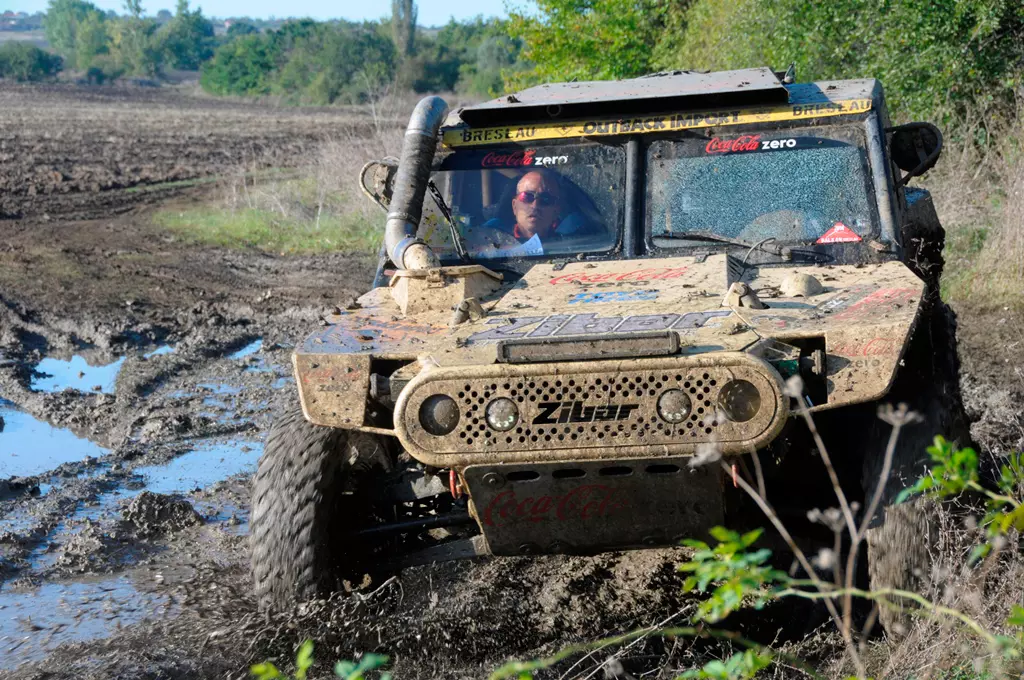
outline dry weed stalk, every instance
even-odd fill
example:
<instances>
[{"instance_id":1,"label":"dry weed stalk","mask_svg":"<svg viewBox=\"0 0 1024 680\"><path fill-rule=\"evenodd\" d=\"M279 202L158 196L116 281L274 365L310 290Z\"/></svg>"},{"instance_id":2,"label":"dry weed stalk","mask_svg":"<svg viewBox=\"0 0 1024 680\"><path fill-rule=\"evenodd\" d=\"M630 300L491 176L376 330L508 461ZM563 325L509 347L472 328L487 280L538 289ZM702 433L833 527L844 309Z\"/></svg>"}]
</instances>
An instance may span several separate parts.
<instances>
[{"instance_id":1,"label":"dry weed stalk","mask_svg":"<svg viewBox=\"0 0 1024 680\"><path fill-rule=\"evenodd\" d=\"M895 608L913 614L913 624L901 640L885 639L892 651L881 677L915 667L929 678L928 668L936 665L935 652L926 653L936 636L945 642L938 656L961 662L966 649L975 660L983 660L986 667L999 673L1003 671L997 652L1004 643L992 632L1005 629L1012 602L1020 602L1024 596L1024 560L1017 549L990 554L979 568L971 568L968 555L978 539L977 525L967 530L955 524L955 513L936 505L936 514L942 524L939 545L933 547L934 566L926 593L914 593L892 589L865 590L855 587L856 561L873 517L879 511L902 428L920 420L919 416L905 407L880 406L879 417L892 426L878 480L859 522L853 518L860 508L846 499L831 459L802 396L802 383L798 377L787 382L786 391L797 405L797 412L810 429L830 478L840 508L811 511L809 518L831 528L835 537L832 550L824 550L813 560L802 550L767 499L762 468L756 452L752 456L756 480L734 477L739 487L752 498L789 547L807 577L775 593L776 598L792 596L823 602L843 640L845 657L854 667L858 678L869 677L865 656L871 651L867 644L879 607ZM872 610L860 631L854 628L854 597L873 602ZM1014 596L993 608L991 587L998 582L999 595L1007 595L1005 583L1014 584ZM818 576L815 567L833 571L833 583L827 583ZM729 475L732 467L722 460L723 471ZM842 546L848 542L844 559Z\"/></svg>"}]
</instances>

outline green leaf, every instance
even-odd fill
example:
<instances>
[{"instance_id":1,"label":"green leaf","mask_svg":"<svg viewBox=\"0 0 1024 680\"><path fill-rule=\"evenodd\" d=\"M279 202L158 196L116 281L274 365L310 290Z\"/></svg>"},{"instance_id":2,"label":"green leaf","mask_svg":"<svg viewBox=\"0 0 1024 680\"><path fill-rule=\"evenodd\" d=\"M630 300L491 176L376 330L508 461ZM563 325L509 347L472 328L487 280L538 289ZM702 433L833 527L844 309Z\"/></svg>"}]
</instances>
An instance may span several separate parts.
<instances>
[{"instance_id":1,"label":"green leaf","mask_svg":"<svg viewBox=\"0 0 1024 680\"><path fill-rule=\"evenodd\" d=\"M1007 620L1008 625L1020 627L1024 627L1024 607L1017 605L1013 605L1011 609L1011 614Z\"/></svg>"},{"instance_id":2,"label":"green leaf","mask_svg":"<svg viewBox=\"0 0 1024 680\"><path fill-rule=\"evenodd\" d=\"M968 564L972 565L984 558L991 552L992 546L988 543L983 543L985 544L978 545L973 548L968 559Z\"/></svg>"},{"instance_id":3,"label":"green leaf","mask_svg":"<svg viewBox=\"0 0 1024 680\"><path fill-rule=\"evenodd\" d=\"M724 527L720 526L715 526L710 529L709 534L721 543L736 542L739 538L739 534Z\"/></svg>"},{"instance_id":4,"label":"green leaf","mask_svg":"<svg viewBox=\"0 0 1024 680\"><path fill-rule=\"evenodd\" d=\"M308 639L301 644L296 655L296 669L295 676L297 680L305 680L308 670L313 664L313 641Z\"/></svg>"},{"instance_id":5,"label":"green leaf","mask_svg":"<svg viewBox=\"0 0 1024 680\"><path fill-rule=\"evenodd\" d=\"M334 672L337 677L346 679L351 678L354 672L356 672L357 668L356 664L350 661L338 661L334 667Z\"/></svg>"},{"instance_id":6,"label":"green leaf","mask_svg":"<svg viewBox=\"0 0 1024 680\"><path fill-rule=\"evenodd\" d=\"M263 663L252 665L249 672L259 680L274 680L282 677L282 676L276 667L270 662L265 662Z\"/></svg>"}]
</instances>

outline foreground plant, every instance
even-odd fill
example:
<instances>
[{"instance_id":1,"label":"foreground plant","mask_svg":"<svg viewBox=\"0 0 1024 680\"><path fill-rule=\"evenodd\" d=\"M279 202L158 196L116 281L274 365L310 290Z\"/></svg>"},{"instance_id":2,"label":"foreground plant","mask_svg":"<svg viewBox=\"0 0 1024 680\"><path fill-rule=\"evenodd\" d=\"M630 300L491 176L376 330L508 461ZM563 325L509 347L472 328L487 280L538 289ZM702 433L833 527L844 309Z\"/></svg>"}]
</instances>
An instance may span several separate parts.
<instances>
[{"instance_id":1,"label":"foreground plant","mask_svg":"<svg viewBox=\"0 0 1024 680\"><path fill-rule=\"evenodd\" d=\"M306 680L308 672L314 662L313 651L314 645L312 640L305 640L296 652L295 673L291 676L282 673L274 664L267 662L254 665L250 669L252 676L258 680ZM364 680L366 672L383 668L388 664L388 657L374 654L366 654L358 662L348 661L338 661L334 667L334 675L345 680ZM390 680L390 673L385 672L379 675L380 680Z\"/></svg>"},{"instance_id":2,"label":"foreground plant","mask_svg":"<svg viewBox=\"0 0 1024 680\"><path fill-rule=\"evenodd\" d=\"M731 632L709 628L740 609L759 609L770 603L790 598L819 601L826 607L846 646L845 652L859 679L868 677L863 654L880 609L889 609L914 618L934 620L961 630L988 650L973 672L984 678L1019 677L1024 659L1024 607L1014 605L1003 627L1009 634L992 631L962 611L930 600L922 593L894 588L863 589L855 586L856 561L871 519L881 506L882 493L893 465L893 454L902 429L919 419L903 405L879 409L879 417L892 427L878 483L863 510L845 497L823 441L816 439L823 464L828 468L839 507L810 512L809 518L830 528L836 536L835 548L810 556L804 553L769 502L757 453L752 455L756 480L737 475L732 478L754 501L787 544L804 574L799 578L770 566L771 551L754 547L763 530L740 533L718 526L709 531L716 544L689 539L683 543L694 550L692 558L678 567L687 575L683 588L705 596L691 617L692 627L649 629L566 649L550 657L525 663L515 661L497 670L491 678L531 679L536 671L547 668L576 653L622 644L641 636L718 638L727 640L744 649L725 659L710 661L699 669L685 670L677 679L746 680L779 660L802 669L809 677L819 677L817 672L780 651L746 640ZM937 437L928 451L932 464L926 475L896 498L897 505L917 496L915 502L931 503L969 493L985 500L985 513L980 523L986 540L971 553L969 564L995 560L1010 531L1024 531L1024 454L1012 454L1002 468L994 490L982 484L977 453ZM854 625L854 601L872 602L873 611L859 631ZM799 397L799 381L788 385L810 430L817 435L812 416ZM706 462L719 462L727 476L735 470L716 456L708 456ZM832 572L831 580L822 579L819 572Z\"/></svg>"}]
</instances>

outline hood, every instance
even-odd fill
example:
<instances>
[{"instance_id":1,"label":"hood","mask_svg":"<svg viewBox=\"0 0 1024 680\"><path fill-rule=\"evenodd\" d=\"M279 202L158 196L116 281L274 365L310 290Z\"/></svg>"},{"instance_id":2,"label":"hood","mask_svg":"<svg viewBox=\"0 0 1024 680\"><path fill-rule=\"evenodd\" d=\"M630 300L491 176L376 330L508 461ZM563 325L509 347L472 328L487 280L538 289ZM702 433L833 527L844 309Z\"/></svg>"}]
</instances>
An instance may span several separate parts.
<instances>
[{"instance_id":1,"label":"hood","mask_svg":"<svg viewBox=\"0 0 1024 680\"><path fill-rule=\"evenodd\" d=\"M452 303L422 306L414 313L405 316L391 289L377 288L360 298L356 308L326 318L327 326L308 338L293 357L304 405L313 422L348 427L365 425L365 396L371 388L371 372L389 375L404 362L406 381L425 367L481 366L497 363L502 346L568 340L568 344L609 337L673 335L679 339L673 351L683 355L744 351L772 361L783 377L797 370L795 360L817 354L823 379L815 410L878 399L888 390L916 320L925 285L902 263L830 266L747 266L729 254L648 260L538 264L517 282L500 282L478 297L484 316L452 326ZM800 274L812 275L821 288L815 295L791 297L793 276ZM763 306L727 293L737 283L746 284ZM443 277L422 284L422 297L442 296Z\"/></svg>"}]
</instances>

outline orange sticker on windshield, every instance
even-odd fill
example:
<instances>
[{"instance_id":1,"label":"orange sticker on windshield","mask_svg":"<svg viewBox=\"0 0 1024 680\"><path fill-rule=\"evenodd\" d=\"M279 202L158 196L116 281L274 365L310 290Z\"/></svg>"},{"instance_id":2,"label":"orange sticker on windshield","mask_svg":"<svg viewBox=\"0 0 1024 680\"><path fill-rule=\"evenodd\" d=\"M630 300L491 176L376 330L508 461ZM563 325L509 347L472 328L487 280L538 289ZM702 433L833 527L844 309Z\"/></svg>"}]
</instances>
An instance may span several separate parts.
<instances>
[{"instance_id":1,"label":"orange sticker on windshield","mask_svg":"<svg viewBox=\"0 0 1024 680\"><path fill-rule=\"evenodd\" d=\"M830 229L817 240L816 244L850 243L861 242L862 238L851 229L841 222L836 222L832 228Z\"/></svg>"}]
</instances>

